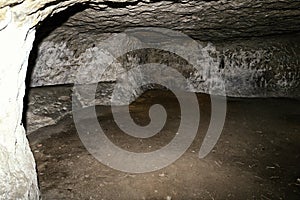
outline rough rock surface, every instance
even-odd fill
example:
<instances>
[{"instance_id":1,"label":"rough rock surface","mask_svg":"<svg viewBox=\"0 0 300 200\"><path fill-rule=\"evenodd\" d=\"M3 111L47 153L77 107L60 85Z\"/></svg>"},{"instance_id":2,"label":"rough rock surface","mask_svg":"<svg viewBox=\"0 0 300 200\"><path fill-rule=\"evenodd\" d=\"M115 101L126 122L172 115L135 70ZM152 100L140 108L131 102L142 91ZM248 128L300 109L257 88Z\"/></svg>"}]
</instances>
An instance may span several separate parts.
<instances>
[{"instance_id":1,"label":"rough rock surface","mask_svg":"<svg viewBox=\"0 0 300 200\"><path fill-rule=\"evenodd\" d=\"M0 199L39 199L34 159L28 145L23 126L21 122L23 106L23 98L25 90L25 81L28 57L32 46L35 34L35 26L47 17L79 3L88 3L95 9L101 10L102 17L98 16L103 26L98 29L113 32L123 31L125 27L140 26L158 26L182 31L200 40L209 40L213 38L223 39L227 38L260 36L289 33L299 31L300 5L299 0L284 0L280 1L274 0L264 1L260 0L206 1L181 1L151 2L147 0L140 1L136 0L68 0L64 1L50 0L0 0L0 53L1 57L0 74L0 90L3 94L0 100L1 107L0 114ZM117 24L113 24L110 13L115 13ZM156 15L149 17L149 13L164 13L163 17ZM97 24L93 17L90 24ZM82 27L83 32L87 31L88 27ZM76 30L71 36L78 35Z\"/></svg>"},{"instance_id":2,"label":"rough rock surface","mask_svg":"<svg viewBox=\"0 0 300 200\"><path fill-rule=\"evenodd\" d=\"M29 147L24 128L21 123L23 106L23 98L25 91L25 83L24 83L26 72L27 62L34 38L35 31L29 31L30 26L24 25L24 27L18 27L13 23L9 23L0 33L0 41L1 45L0 50L1 57L0 78L0 90L2 94L0 100L1 109L0 110L0 184L0 199L38 199L39 193L37 183L37 179L34 159L31 151Z\"/></svg>"},{"instance_id":3,"label":"rough rock surface","mask_svg":"<svg viewBox=\"0 0 300 200\"><path fill-rule=\"evenodd\" d=\"M26 128L27 134L31 133L42 127L54 124L72 112L72 99L73 85L57 85L59 86L54 86L40 87L32 88L29 93L27 98L28 106L26 110ZM110 105L112 93L114 88L114 83L110 82L105 82L98 84L96 95L96 105Z\"/></svg>"},{"instance_id":4,"label":"rough rock surface","mask_svg":"<svg viewBox=\"0 0 300 200\"><path fill-rule=\"evenodd\" d=\"M129 69L142 64L151 63L160 63L171 67L177 70L185 76L194 86L192 91L210 93L208 87L217 86L222 78L225 83L227 96L242 97L292 97L299 96L300 87L299 83L300 75L300 70L299 66L300 60L300 34L295 34L286 36L248 39L225 42L220 42L208 43L199 41L199 50L202 54L197 62L199 66L193 66L178 55L168 52L164 52L153 49L142 50L131 52L118 59L118 62L110 66L101 77L95 80L95 82L115 81L119 78L126 74ZM61 29L68 31L66 27L60 27L59 30L55 31L41 44L38 50L36 64L33 68L31 83L32 87L48 85L71 84L76 82L76 74L82 65L89 66L91 72L98 71L99 74L102 69L99 56L101 41L108 38L108 34L102 35L90 35L86 33L79 34L71 39L65 40L59 36L64 34ZM174 43L173 38L168 38L167 46ZM218 73L220 77L214 77L213 73ZM213 60L209 64L205 60ZM186 49L191 49L187 43ZM128 46L135 45L128 42ZM90 73L89 78L94 76ZM118 43L113 45L118 46Z\"/></svg>"},{"instance_id":5,"label":"rough rock surface","mask_svg":"<svg viewBox=\"0 0 300 200\"><path fill-rule=\"evenodd\" d=\"M93 66L93 70L98 70L99 60L93 56L97 55L97 48L101 49L100 44L103 40L111 37L113 33L119 33L128 28L143 26L151 26L167 28L183 32L199 42L203 50L202 54L215 61L213 66L209 66L201 60L199 64L200 72L195 72L192 66L188 66L177 57L171 54L152 51L137 52L128 54L125 59L119 59L119 63L113 65L98 81L114 81L125 73L120 67L131 66L152 62L162 63L172 67L182 72L182 67L189 75L185 77L194 83L195 91L200 92L208 92L208 85L218 85L218 79L208 75L213 68L220 67L219 72L224 78L227 96L247 97L294 96L299 96L299 84L298 80L300 75L298 63L300 59L299 52L300 34L290 34L299 30L300 23L296 22L299 16L300 1L294 1L289 3L281 2L280 3L255 1L250 2L238 1L227 2L219 1L211 1L207 2L191 1L174 2L170 1L160 1L151 3L140 2L125 4L120 4L117 14L114 8L108 5L101 8L88 8L80 6L75 7L55 16L53 21L49 20L39 29L40 38L35 47L34 62L29 63L33 73L31 79L31 86L38 86L74 83L76 74L81 65ZM286 36L269 36L279 34L290 33ZM173 38L168 38L171 45ZM128 46L133 46L129 41Z\"/></svg>"},{"instance_id":6,"label":"rough rock surface","mask_svg":"<svg viewBox=\"0 0 300 200\"><path fill-rule=\"evenodd\" d=\"M148 85L141 88L137 88L137 84L143 75L139 74L135 77L128 78L127 70L142 64L151 63L161 63L176 69L187 79L192 83L193 88L181 88L185 90L210 93L209 89L210 85L214 85L218 86L219 79L209 73L217 66L218 73L222 74L226 85L226 94L230 96L243 97L294 97L300 95L300 91L299 82L300 76L298 64L300 60L300 54L299 49L300 39L297 34L289 37L277 37L226 42L217 42L215 47L212 45L207 45L202 51L204 55L216 62L210 62L216 66L211 66L207 62L203 63L199 62L200 71L198 71L189 63L179 56L172 53L153 49L147 49L131 52L119 58L117 63L113 63L105 72L101 78L95 81L99 82L95 102L89 102L85 99L78 97L79 101L86 106L94 103L97 105L110 105L111 101L111 95L115 85L123 76L127 80L132 80L127 85L125 93L130 96L130 103L146 90L158 86ZM75 57L73 52L78 52L81 46L78 41L76 46L76 41L72 41L72 45L62 42L60 46L51 41L46 41L41 44L38 55L37 61L32 78L32 85L35 86L74 84L76 74L81 62L87 57L92 58L82 65L90 66L93 73L86 77L93 77L97 70L101 71L99 61L96 55L99 48L96 44L100 43L103 37L92 37L94 46L88 49L83 53ZM38 101L34 95L30 97L30 108L27 113L27 131L30 133L38 128L53 124L67 113L71 113L71 101L67 102L68 104L67 109L62 112L57 108L62 106L52 104L61 103L60 100L52 100L52 91L48 92L46 87L45 91L39 90L46 101L42 100ZM124 105L128 102L121 95L114 104ZM158 75L154 79L162 78L173 82L177 77L164 76ZM73 50L69 50L67 46L73 46ZM71 94L67 93L71 99ZM126 83L129 81L122 81Z\"/></svg>"}]
</instances>

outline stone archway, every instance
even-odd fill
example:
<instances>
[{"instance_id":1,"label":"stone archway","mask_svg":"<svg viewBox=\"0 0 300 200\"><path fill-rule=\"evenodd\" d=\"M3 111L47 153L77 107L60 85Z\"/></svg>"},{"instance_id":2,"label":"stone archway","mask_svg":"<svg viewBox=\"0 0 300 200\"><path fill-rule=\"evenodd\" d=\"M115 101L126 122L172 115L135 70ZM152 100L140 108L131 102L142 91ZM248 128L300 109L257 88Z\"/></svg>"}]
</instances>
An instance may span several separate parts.
<instances>
[{"instance_id":1,"label":"stone archway","mask_svg":"<svg viewBox=\"0 0 300 200\"><path fill-rule=\"evenodd\" d=\"M78 3L89 3L96 8L104 8L110 5L111 2L144 2L146 3L151 1L125 0L111 0L107 1L97 0L72 0L60 2L61 1L47 0L34 1L28 0L12 0L0 2L0 53L1 57L0 72L0 89L1 93L0 104L1 105L0 114L0 199L38 199L39 197L37 178L34 159L28 144L24 129L21 123L23 106L23 98L25 91L25 81L28 57L35 37L35 26L42 21L48 16L52 15ZM203 15L209 19L207 23L201 16L197 16L194 21L182 27L178 26L178 30L187 29L187 33L196 37L200 30L208 29L209 31L201 35L202 38L210 34L221 39L236 37L246 37L288 33L300 30L299 21L300 17L300 13L299 9L300 5L298 1L273 1L265 3L259 1L255 2L247 0L238 0L232 3L225 1L204 1L197 4L195 1L188 4L190 8L196 5L201 10L203 6L215 9L219 12L229 10L223 15L209 18L209 12ZM229 20L231 12L240 14L241 19ZM191 28L191 24L199 21L204 23L197 28ZM170 28L177 25L172 20L166 25ZM163 26L165 24L160 24L159 20L154 20L152 24ZM252 15L257 15L257 19L249 22ZM258 24L253 31L249 31L249 27L253 26ZM241 14L239 10L242 7L245 14ZM186 5L189 1L182 1ZM290 21L292 14L294 19ZM182 16L186 15L183 10ZM189 22L190 18L185 22Z\"/></svg>"}]
</instances>

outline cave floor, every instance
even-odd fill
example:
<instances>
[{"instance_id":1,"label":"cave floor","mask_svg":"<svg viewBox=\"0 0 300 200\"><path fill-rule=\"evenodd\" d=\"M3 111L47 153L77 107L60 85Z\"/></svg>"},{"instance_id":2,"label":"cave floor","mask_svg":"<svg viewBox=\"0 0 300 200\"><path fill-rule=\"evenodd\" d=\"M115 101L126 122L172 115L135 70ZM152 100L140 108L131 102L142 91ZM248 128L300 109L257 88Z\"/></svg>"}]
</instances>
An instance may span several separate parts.
<instances>
[{"instance_id":1,"label":"cave floor","mask_svg":"<svg viewBox=\"0 0 300 200\"><path fill-rule=\"evenodd\" d=\"M300 199L300 101L296 99L276 98L256 99L229 98L225 125L221 137L212 152L204 159L198 159L198 153L210 119L210 100L208 95L197 94L201 111L201 120L198 133L193 143L180 159L169 166L158 171L140 174L133 174L117 171L102 164L89 154L78 137L74 123L71 115L67 115L56 124L41 128L29 135L30 144L36 158L41 195L43 199L167 199ZM149 123L148 108L155 103L160 103L165 106L168 113L168 120L163 130L152 138L144 139L133 138L123 133L114 122L110 108L106 106L96 106L98 119L107 136L118 146L130 151L139 152L149 152L160 148L170 142L177 130L180 120L179 104L173 94L167 91L153 90L145 93L130 105L130 112L136 123L143 125Z\"/></svg>"}]
</instances>

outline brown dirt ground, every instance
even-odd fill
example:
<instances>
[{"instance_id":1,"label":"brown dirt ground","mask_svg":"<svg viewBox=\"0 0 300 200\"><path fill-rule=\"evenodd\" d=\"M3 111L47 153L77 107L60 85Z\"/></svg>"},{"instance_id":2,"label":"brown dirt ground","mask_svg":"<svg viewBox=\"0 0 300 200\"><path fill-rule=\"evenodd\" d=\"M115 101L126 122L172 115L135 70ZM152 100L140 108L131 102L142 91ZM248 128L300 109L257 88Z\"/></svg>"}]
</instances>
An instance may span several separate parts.
<instances>
[{"instance_id":1,"label":"brown dirt ground","mask_svg":"<svg viewBox=\"0 0 300 200\"><path fill-rule=\"evenodd\" d=\"M198 159L198 152L210 119L210 100L208 95L197 94L201 111L201 120L198 135L190 147L181 158L169 166L159 171L141 174L133 174L121 172L110 168L102 164L89 154L79 139L71 115L66 116L55 125L42 128L31 134L29 138L36 161L42 198L47 200L58 199L78 199L82 200L95 199L152 199L273 199L300 199L300 101L295 99L250 99L228 98L228 109L225 126L220 139L212 152L204 159ZM180 120L180 113L178 103L173 94L167 91L154 90L145 93L129 106L132 116L137 123L142 125L149 123L148 112L149 106L155 103L160 103L166 107L168 114L168 119L166 125L162 131L150 139L139 139L131 137L121 132L114 122L109 106L100 106L96 108L100 123L109 138L117 145L127 150L139 152L152 151L166 145L172 138L178 127Z\"/></svg>"}]
</instances>

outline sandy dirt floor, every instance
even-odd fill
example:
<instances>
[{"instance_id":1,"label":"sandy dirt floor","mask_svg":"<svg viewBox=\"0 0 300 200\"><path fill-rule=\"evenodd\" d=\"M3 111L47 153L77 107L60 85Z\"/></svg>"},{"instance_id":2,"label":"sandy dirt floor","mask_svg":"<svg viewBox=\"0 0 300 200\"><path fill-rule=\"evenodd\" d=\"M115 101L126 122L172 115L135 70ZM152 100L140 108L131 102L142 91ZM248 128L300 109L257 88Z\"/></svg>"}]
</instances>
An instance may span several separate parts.
<instances>
[{"instance_id":1,"label":"sandy dirt floor","mask_svg":"<svg viewBox=\"0 0 300 200\"><path fill-rule=\"evenodd\" d=\"M270 199L300 199L300 100L292 99L250 99L228 98L228 110L225 125L221 137L212 152L204 159L198 159L198 153L210 120L210 100L208 95L197 94L201 111L201 120L198 133L193 143L181 158L169 166L158 171L140 174L133 174L117 171L102 164L88 153L79 138L71 115L67 115L56 124L47 127L41 128L29 135L30 142L36 161L42 198L46 200L67 199L78 199L82 200L95 199L145 199L149 200L172 199ZM149 106L158 103L164 105L168 113L167 123L162 131L153 137L146 139L133 138L123 133L114 122L110 107L106 106L97 106L96 108L99 122L112 142L124 149L136 152L149 152L160 148L172 140L180 122L180 110L177 99L170 91L153 90L145 93L130 105L131 115L137 124L146 125L149 121L148 112Z\"/></svg>"}]
</instances>

